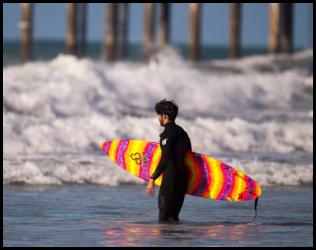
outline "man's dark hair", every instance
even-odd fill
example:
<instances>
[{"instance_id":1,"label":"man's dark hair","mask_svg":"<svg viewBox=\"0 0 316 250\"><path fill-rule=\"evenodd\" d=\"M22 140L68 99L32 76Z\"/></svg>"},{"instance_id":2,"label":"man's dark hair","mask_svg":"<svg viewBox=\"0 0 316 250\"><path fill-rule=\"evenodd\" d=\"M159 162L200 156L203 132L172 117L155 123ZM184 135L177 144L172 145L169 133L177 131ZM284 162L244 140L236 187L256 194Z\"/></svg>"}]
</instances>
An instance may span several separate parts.
<instances>
[{"instance_id":1,"label":"man's dark hair","mask_svg":"<svg viewBox=\"0 0 316 250\"><path fill-rule=\"evenodd\" d=\"M164 114L167 115L170 121L174 121L176 119L178 112L178 107L174 101L168 101L165 99L162 100L155 104L155 110L157 114L162 115Z\"/></svg>"}]
</instances>

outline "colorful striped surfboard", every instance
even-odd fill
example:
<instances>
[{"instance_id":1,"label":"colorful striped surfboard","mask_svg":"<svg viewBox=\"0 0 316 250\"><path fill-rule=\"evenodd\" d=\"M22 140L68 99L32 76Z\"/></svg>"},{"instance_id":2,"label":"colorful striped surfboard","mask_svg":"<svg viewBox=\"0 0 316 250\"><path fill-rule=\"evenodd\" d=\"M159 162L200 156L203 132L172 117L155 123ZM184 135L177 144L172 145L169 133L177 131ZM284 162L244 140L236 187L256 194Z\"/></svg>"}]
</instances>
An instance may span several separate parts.
<instances>
[{"instance_id":1,"label":"colorful striped surfboard","mask_svg":"<svg viewBox=\"0 0 316 250\"><path fill-rule=\"evenodd\" d=\"M185 160L185 167L189 174L189 184L187 194L209 199L238 202L236 201L243 201L254 200L261 195L261 187L252 179L239 170L213 158L194 152L187 152ZM146 181L148 181L158 165L161 155L161 151L159 143L140 140L113 140L100 143L100 146L113 162L128 172ZM156 185L160 186L163 174L155 182Z\"/></svg>"}]
</instances>

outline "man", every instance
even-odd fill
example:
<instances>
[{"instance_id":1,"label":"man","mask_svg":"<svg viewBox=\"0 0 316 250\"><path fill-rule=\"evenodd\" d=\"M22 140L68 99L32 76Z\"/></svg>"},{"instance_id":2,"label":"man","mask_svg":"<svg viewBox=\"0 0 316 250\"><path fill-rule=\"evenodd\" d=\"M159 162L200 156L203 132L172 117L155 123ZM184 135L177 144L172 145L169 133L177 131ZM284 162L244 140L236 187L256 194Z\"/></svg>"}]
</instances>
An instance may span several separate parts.
<instances>
[{"instance_id":1,"label":"man","mask_svg":"<svg viewBox=\"0 0 316 250\"><path fill-rule=\"evenodd\" d=\"M166 221L179 221L179 214L182 207L185 195L188 185L188 174L186 171L184 164L185 153L192 150L190 139L187 133L179 126L174 122L178 113L178 106L172 101L167 101L165 98L156 104L155 109L161 126L165 128L163 132L160 135L160 145L162 152L161 158L159 163L147 186L147 192L149 197L153 196L154 186L154 182L163 172L163 178L159 192L158 200L159 214L159 221L163 222Z\"/></svg>"}]
</instances>

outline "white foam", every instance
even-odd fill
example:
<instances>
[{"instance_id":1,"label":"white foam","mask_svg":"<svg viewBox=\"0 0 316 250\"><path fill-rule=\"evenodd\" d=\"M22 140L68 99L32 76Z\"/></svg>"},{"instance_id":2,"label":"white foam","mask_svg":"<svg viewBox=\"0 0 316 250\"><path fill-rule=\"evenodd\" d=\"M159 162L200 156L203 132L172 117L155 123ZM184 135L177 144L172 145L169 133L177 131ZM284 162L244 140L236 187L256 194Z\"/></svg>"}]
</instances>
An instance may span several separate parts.
<instances>
[{"instance_id":1,"label":"white foam","mask_svg":"<svg viewBox=\"0 0 316 250\"><path fill-rule=\"evenodd\" d=\"M61 55L49 62L32 62L21 65L8 66L3 69L3 107L4 159L21 155L50 154L58 155L69 152L99 152L97 145L101 141L121 138L142 139L156 142L161 129L155 117L154 105L159 99L166 98L176 100L180 108L178 123L188 131L195 151L210 155L224 152L253 154L270 152L288 155L299 153L313 154L313 96L310 90L313 85L313 77L310 71L313 59L313 51L307 51L289 56L257 56L235 60L225 60L208 62L198 67L183 59L173 50L169 48L156 55L149 64L125 62L111 64ZM72 176L62 171L74 171L65 160L44 174L45 165L32 162L19 162L20 169L13 167L8 162L4 170L6 181L10 182L16 178L26 183L34 183L38 182L59 184L72 181L70 177L64 180L60 176ZM95 183L109 183L113 180L103 173L105 180L97 180L92 176L88 181ZM85 181L85 176L78 175L73 182ZM96 173L101 170L93 169L88 173L81 169L87 175ZM307 173L312 171L309 164L304 164ZM115 174L119 183L122 176ZM283 169L276 179L282 178Z\"/></svg>"},{"instance_id":2,"label":"white foam","mask_svg":"<svg viewBox=\"0 0 316 250\"><path fill-rule=\"evenodd\" d=\"M303 91L305 76L301 71L293 69L277 73L252 71L248 70L246 74L220 73L215 71L201 72L179 58L177 54L171 53L158 60L149 65L120 62L113 64L104 64L85 59L80 60L70 56L62 55L47 63L28 63L22 66L13 66L5 68L3 72L4 88L4 102L5 108L16 112L48 118L63 116L90 115L91 113L100 112L104 114L114 114L120 112L131 112L153 111L153 104L163 97L176 99L181 108L181 115L195 117L199 115L209 116L211 112L221 114L225 112L234 113L246 110L268 109L281 110L291 110L297 101L294 97L299 96L311 103L312 98ZM245 59L241 59L239 64L251 69ZM256 60L252 59L252 67L256 64ZM227 68L231 67L228 61ZM306 60L310 60L311 54ZM265 58L269 63L269 57Z\"/></svg>"},{"instance_id":3,"label":"white foam","mask_svg":"<svg viewBox=\"0 0 316 250\"><path fill-rule=\"evenodd\" d=\"M78 154L68 154L64 155L39 155L31 157L22 157L4 160L3 169L3 184L18 183L36 185L52 185L75 184L91 184L111 186L117 186L121 184L144 184L144 181L128 173L116 166L105 156L101 156ZM297 164L277 163L261 161L256 160L252 161L242 160L243 161L226 159L225 162L244 172L256 181L263 186L286 185L307 185L313 183L313 168L312 164Z\"/></svg>"},{"instance_id":4,"label":"white foam","mask_svg":"<svg viewBox=\"0 0 316 250\"><path fill-rule=\"evenodd\" d=\"M235 167L242 171L252 178L259 184L263 186L269 186L284 185L288 186L307 185L313 183L313 164L292 164L272 162L254 161L250 162L246 162L232 161L230 164Z\"/></svg>"},{"instance_id":5,"label":"white foam","mask_svg":"<svg viewBox=\"0 0 316 250\"><path fill-rule=\"evenodd\" d=\"M75 155L75 157L70 155L63 155L63 157L52 156L45 157L41 156L36 158L28 159L27 157L23 159L16 159L13 161L8 160L4 162L3 177L3 184L18 183L36 185L52 185L75 184L94 184L112 186L116 186L122 184L140 184L144 182L138 178L127 173L121 169L112 165L106 157L96 157Z\"/></svg>"},{"instance_id":6,"label":"white foam","mask_svg":"<svg viewBox=\"0 0 316 250\"><path fill-rule=\"evenodd\" d=\"M98 143L103 140L108 140L120 138L141 139L152 141L158 141L161 130L155 118L140 118L132 116L119 117L111 116L102 116L98 114L94 114L88 116L69 118L59 118L49 122L37 118L23 117L10 113L6 115L4 123L4 155L10 155L21 154L74 152L78 150L92 150L97 147ZM278 122L272 121L263 122L259 123L247 121L240 118L236 118L225 120L219 120L211 118L202 118L200 117L194 120L189 120L181 118L178 119L178 124L184 127L190 135L194 150L200 152L206 153L232 151L233 152L245 152L249 153L264 152L291 153L300 152L313 153L313 132L312 121L303 123L299 121Z\"/></svg>"}]
</instances>

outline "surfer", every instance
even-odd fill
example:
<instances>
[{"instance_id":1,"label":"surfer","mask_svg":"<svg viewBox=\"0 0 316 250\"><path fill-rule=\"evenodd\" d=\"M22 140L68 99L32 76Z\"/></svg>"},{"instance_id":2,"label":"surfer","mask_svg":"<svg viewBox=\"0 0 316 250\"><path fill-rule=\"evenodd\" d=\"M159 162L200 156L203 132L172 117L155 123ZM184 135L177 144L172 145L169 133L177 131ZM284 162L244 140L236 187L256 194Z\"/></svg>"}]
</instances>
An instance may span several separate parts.
<instances>
[{"instance_id":1,"label":"surfer","mask_svg":"<svg viewBox=\"0 0 316 250\"><path fill-rule=\"evenodd\" d=\"M172 101L168 101L165 99L158 102L155 106L155 110L157 114L160 125L164 127L164 131L160 135L160 145L162 152L160 161L147 186L147 192L149 197L153 197L154 187L154 182L163 172L163 177L158 196L159 217L159 221L179 221L179 214L183 204L186 191L188 187L188 174L185 169L184 162L185 155L188 150L192 151L190 139L186 131L175 123L178 112L178 106Z\"/></svg>"}]
</instances>

